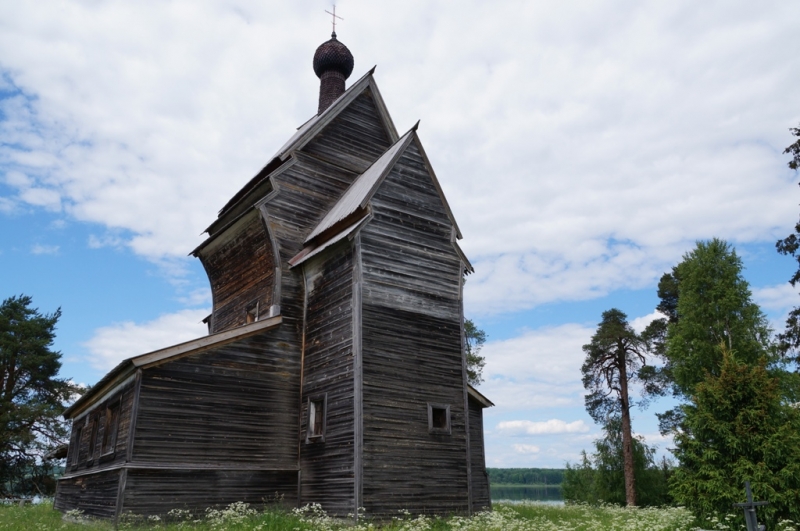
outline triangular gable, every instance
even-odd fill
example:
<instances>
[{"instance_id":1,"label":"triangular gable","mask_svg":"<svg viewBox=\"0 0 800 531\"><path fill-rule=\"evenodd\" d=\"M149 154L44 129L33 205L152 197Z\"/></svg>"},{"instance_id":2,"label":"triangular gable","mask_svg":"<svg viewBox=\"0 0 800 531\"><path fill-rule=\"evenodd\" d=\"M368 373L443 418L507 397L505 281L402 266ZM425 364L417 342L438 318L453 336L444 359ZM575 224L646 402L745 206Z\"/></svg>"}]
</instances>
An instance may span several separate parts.
<instances>
[{"instance_id":1,"label":"triangular gable","mask_svg":"<svg viewBox=\"0 0 800 531\"><path fill-rule=\"evenodd\" d=\"M412 142L414 142L440 199L445 212L453 227L452 245L464 263L467 274L475 270L461 249L456 240L461 238L461 233L435 174L416 133L419 123L417 124L398 140L362 174L358 176L342 196L304 240L304 249L289 261L291 267L297 266L336 242L351 234L354 230L361 226L368 215L367 206L383 181Z\"/></svg>"},{"instance_id":2,"label":"triangular gable","mask_svg":"<svg viewBox=\"0 0 800 531\"><path fill-rule=\"evenodd\" d=\"M218 217L222 217L246 195L286 161L294 151L301 149L312 140L362 93L369 88L373 97L380 119L384 126L392 143L398 139L398 133L390 116L373 76L374 67L352 85L323 112L315 116L299 127L292 137L283 145L264 168L238 191L223 207L219 212Z\"/></svg>"},{"instance_id":3,"label":"triangular gable","mask_svg":"<svg viewBox=\"0 0 800 531\"><path fill-rule=\"evenodd\" d=\"M325 110L301 126L297 131L273 157L284 160L294 151L300 149L310 141L326 126L331 122L351 103L363 92L368 88L371 90L381 119L388 133L390 140L394 143L398 138L398 133L390 116L373 77L375 66L341 95Z\"/></svg>"}]
</instances>

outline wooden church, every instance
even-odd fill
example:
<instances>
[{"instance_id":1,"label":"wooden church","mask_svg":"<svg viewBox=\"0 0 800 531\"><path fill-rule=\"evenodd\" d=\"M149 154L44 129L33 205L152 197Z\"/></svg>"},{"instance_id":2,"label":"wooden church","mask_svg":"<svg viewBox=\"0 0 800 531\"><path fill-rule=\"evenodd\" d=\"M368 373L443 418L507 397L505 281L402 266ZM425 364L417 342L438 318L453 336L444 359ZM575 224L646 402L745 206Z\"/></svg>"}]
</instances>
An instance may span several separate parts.
<instances>
[{"instance_id":1,"label":"wooden church","mask_svg":"<svg viewBox=\"0 0 800 531\"><path fill-rule=\"evenodd\" d=\"M197 511L238 501L260 504L277 496L292 506L318 502L330 514L343 516L364 508L367 515L389 516L405 508L413 513L466 514L491 506L485 466L482 409L493 404L466 382L462 296L464 279L472 267L456 242L462 236L415 129L398 135L373 77L374 67L345 91L345 81L353 71L353 55L334 35L316 50L312 67L321 81L318 114L301 126L260 172L227 202L207 230L208 237L193 253L206 269L213 295L213 312L207 319L209 336L124 360L63 414L73 423L65 474L58 483L55 507L60 510L80 509L87 515L117 519L121 513L164 514L175 508Z\"/></svg>"}]
</instances>

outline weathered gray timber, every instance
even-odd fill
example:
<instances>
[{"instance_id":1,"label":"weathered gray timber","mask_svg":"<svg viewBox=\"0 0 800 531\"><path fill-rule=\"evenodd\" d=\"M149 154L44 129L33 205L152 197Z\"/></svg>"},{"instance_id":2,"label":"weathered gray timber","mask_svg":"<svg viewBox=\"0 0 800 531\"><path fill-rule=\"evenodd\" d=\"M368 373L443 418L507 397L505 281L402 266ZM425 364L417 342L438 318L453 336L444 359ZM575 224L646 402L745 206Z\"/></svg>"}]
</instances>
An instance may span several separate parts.
<instances>
[{"instance_id":1,"label":"weathered gray timber","mask_svg":"<svg viewBox=\"0 0 800 531\"><path fill-rule=\"evenodd\" d=\"M483 425L483 405L470 396L469 406L471 454L472 508L473 512L477 512L491 508L491 500L489 476L486 470L485 459Z\"/></svg>"},{"instance_id":2,"label":"weathered gray timber","mask_svg":"<svg viewBox=\"0 0 800 531\"><path fill-rule=\"evenodd\" d=\"M463 278L472 268L455 241L461 235L414 128L399 138L370 71L322 112L303 125L258 174L227 202L207 231L210 237L193 251L208 273L213 299L209 336L124 360L64 413L74 421L67 472L59 482L56 506L59 510L80 509L96 516L118 519L122 513L163 514L174 508L198 511L239 501L257 504L277 496L290 505L317 502L331 514L343 516L363 507L374 516L394 516L401 508L417 513L467 513L490 505L483 450L482 409L492 403L467 386L463 342Z\"/></svg>"},{"instance_id":3,"label":"weathered gray timber","mask_svg":"<svg viewBox=\"0 0 800 531\"><path fill-rule=\"evenodd\" d=\"M327 511L344 515L354 511L354 454L353 449L354 427L354 392L352 335L352 290L353 254L350 242L343 242L323 259L314 260L305 266L307 300L303 384L300 465L303 471L300 498L301 505L312 502L324 503ZM325 424L322 435L309 435L308 408L311 400L322 400L325 410Z\"/></svg>"},{"instance_id":4,"label":"weathered gray timber","mask_svg":"<svg viewBox=\"0 0 800 531\"><path fill-rule=\"evenodd\" d=\"M396 514L399 509L410 508L416 512L447 513L468 513L467 457L460 326L459 289L463 266L451 243L452 227L440 197L413 141L380 186L371 201L374 219L361 230L363 277L362 300L364 444L363 465L363 505L370 514ZM430 433L428 404L448 405L450 413L450 434ZM398 374L414 376L398 379Z\"/></svg>"}]
</instances>

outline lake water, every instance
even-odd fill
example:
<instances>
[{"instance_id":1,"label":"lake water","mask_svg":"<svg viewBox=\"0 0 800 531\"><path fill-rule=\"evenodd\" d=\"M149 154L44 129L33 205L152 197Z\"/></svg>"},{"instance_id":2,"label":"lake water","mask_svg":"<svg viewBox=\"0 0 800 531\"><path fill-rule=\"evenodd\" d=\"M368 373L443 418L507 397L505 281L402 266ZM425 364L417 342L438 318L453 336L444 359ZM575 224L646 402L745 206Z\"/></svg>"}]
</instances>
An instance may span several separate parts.
<instances>
[{"instance_id":1,"label":"lake water","mask_svg":"<svg viewBox=\"0 0 800 531\"><path fill-rule=\"evenodd\" d=\"M536 486L514 485L512 486L491 486L491 495L492 501L536 501L552 503L563 503L563 498L560 485L550 486Z\"/></svg>"}]
</instances>

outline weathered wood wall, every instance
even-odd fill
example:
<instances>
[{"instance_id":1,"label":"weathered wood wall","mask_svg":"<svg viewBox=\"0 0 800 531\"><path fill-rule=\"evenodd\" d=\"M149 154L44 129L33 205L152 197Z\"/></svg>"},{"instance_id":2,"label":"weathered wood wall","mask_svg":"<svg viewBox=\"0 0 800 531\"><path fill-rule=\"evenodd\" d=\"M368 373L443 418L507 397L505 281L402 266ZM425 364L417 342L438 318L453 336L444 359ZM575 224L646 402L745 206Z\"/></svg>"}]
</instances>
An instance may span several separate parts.
<instances>
[{"instance_id":1,"label":"weathered wood wall","mask_svg":"<svg viewBox=\"0 0 800 531\"><path fill-rule=\"evenodd\" d=\"M225 239L224 243L209 246L197 254L209 278L214 301L211 332L219 332L245 324L247 310L252 306L258 305L259 318L268 314L272 301L274 274L273 251L268 233L258 213L254 211L218 237Z\"/></svg>"},{"instance_id":2,"label":"weathered wood wall","mask_svg":"<svg viewBox=\"0 0 800 531\"><path fill-rule=\"evenodd\" d=\"M363 481L363 505L370 514L396 515L399 509L431 513L465 513L469 511L468 494L467 442L459 297L462 264L450 241L452 226L416 145L412 142L372 199L374 219L361 230L363 281ZM428 403L450 405L451 433L447 435L430 433L428 427Z\"/></svg>"},{"instance_id":3,"label":"weathered wood wall","mask_svg":"<svg viewBox=\"0 0 800 531\"><path fill-rule=\"evenodd\" d=\"M100 401L86 413L73 421L65 476L84 473L88 470L96 470L107 469L125 461L126 457L135 387L135 383L132 378L128 383ZM120 403L119 418L116 430L116 438L114 447L111 452L103 453L102 444L105 435L106 427L105 419L107 410L106 405ZM94 447L90 446L94 423L98 424ZM80 442L75 438L79 428L82 428ZM75 452L79 452L77 464L74 462Z\"/></svg>"},{"instance_id":4,"label":"weathered wood wall","mask_svg":"<svg viewBox=\"0 0 800 531\"><path fill-rule=\"evenodd\" d=\"M301 491L300 504L319 502L330 514L344 515L355 512L354 499L354 391L352 342L353 334L352 308L353 250L349 241L335 246L318 259L313 259L304 265L308 292L306 315L305 345L300 440ZM324 440L316 438L307 440L308 399L325 398L327 405Z\"/></svg>"},{"instance_id":5,"label":"weathered wood wall","mask_svg":"<svg viewBox=\"0 0 800 531\"><path fill-rule=\"evenodd\" d=\"M93 474L87 474L75 477L62 478L58 481L57 490L54 506L57 510L64 512L74 509L81 509L85 515L100 518L113 518L115 515L121 470L117 469Z\"/></svg>"},{"instance_id":6,"label":"weathered wood wall","mask_svg":"<svg viewBox=\"0 0 800 531\"><path fill-rule=\"evenodd\" d=\"M203 467L246 463L257 468L297 468L296 436L300 360L294 353L286 351L281 340L275 338L278 328L218 348L183 357L143 371L137 422L133 448L133 462Z\"/></svg>"},{"instance_id":7,"label":"weathered wood wall","mask_svg":"<svg viewBox=\"0 0 800 531\"><path fill-rule=\"evenodd\" d=\"M483 424L483 409L481 405L474 400L469 399L469 415L471 464L472 470L471 478L472 484L472 496L473 512L480 511L491 508L491 500L489 478L488 474L486 470L485 459Z\"/></svg>"},{"instance_id":8,"label":"weathered wood wall","mask_svg":"<svg viewBox=\"0 0 800 531\"><path fill-rule=\"evenodd\" d=\"M392 143L382 122L370 91L366 90L360 95L302 150L326 162L361 173L367 169Z\"/></svg>"},{"instance_id":9,"label":"weathered wood wall","mask_svg":"<svg viewBox=\"0 0 800 531\"><path fill-rule=\"evenodd\" d=\"M244 502L258 507L271 502L282 502L292 506L296 504L297 486L297 471L247 470L180 470L128 469L121 513L129 512L142 515L163 515L174 509L189 510L196 514L202 514L208 507L223 507L238 501Z\"/></svg>"}]
</instances>

